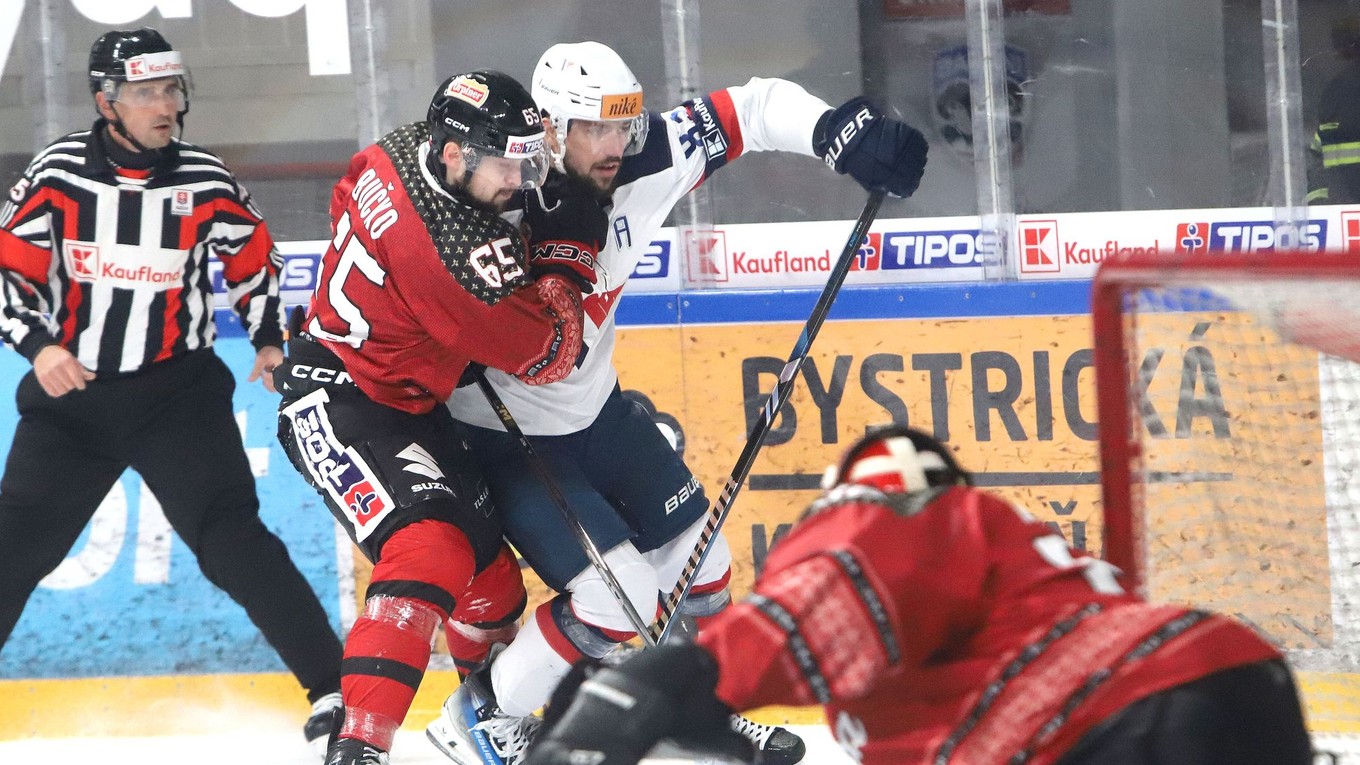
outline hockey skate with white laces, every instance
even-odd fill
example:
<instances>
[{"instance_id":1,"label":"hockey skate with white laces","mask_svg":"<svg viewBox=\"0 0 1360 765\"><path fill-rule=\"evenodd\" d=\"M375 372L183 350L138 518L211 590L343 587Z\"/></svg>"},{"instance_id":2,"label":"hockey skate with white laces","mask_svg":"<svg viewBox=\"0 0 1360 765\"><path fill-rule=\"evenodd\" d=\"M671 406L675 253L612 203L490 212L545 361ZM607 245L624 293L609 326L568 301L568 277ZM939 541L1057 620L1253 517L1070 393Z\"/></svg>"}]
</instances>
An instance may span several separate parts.
<instances>
[{"instance_id":1,"label":"hockey skate with white laces","mask_svg":"<svg viewBox=\"0 0 1360 765\"><path fill-rule=\"evenodd\" d=\"M361 740L349 738L338 739L331 745L325 760L325 765L389 765L389 754Z\"/></svg>"},{"instance_id":2,"label":"hockey skate with white laces","mask_svg":"<svg viewBox=\"0 0 1360 765\"><path fill-rule=\"evenodd\" d=\"M761 765L794 765L802 760L806 753L806 745L798 735L782 727L761 724L734 713L730 718L730 728L750 741L759 753ZM680 611L674 618L670 640L691 643L697 641L699 629L696 619ZM607 657L606 662L620 663L626 658L629 652L625 650L616 650L614 655Z\"/></svg>"},{"instance_id":3,"label":"hockey skate with white laces","mask_svg":"<svg viewBox=\"0 0 1360 765\"><path fill-rule=\"evenodd\" d=\"M762 765L794 765L802 761L806 753L806 746L801 737L785 728L761 724L734 713L730 719L732 729L752 742L759 754L758 762Z\"/></svg>"},{"instance_id":4,"label":"hockey skate with white laces","mask_svg":"<svg viewBox=\"0 0 1360 765\"><path fill-rule=\"evenodd\" d=\"M323 695L312 704L310 715L304 726L304 735L309 744L317 754L324 758L339 731L344 719L344 708L341 693L337 691Z\"/></svg>"},{"instance_id":5,"label":"hockey skate with white laces","mask_svg":"<svg viewBox=\"0 0 1360 765\"><path fill-rule=\"evenodd\" d=\"M468 677L443 704L440 716L427 726L426 735L434 746L458 765L516 765L524 759L529 745L541 725L541 719L535 716L520 717L505 714L496 703L490 688L490 662L500 650L493 649L492 657Z\"/></svg>"}]
</instances>

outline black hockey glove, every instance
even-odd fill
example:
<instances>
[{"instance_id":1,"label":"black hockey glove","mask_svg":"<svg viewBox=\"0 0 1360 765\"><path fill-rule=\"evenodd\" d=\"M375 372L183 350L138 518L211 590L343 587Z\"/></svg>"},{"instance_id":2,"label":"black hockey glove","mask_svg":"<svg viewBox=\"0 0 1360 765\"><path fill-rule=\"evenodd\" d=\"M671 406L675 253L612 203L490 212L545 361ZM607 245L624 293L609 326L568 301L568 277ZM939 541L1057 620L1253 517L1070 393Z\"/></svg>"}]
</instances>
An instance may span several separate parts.
<instances>
[{"instance_id":1,"label":"black hockey glove","mask_svg":"<svg viewBox=\"0 0 1360 765\"><path fill-rule=\"evenodd\" d=\"M671 739L683 749L719 754L748 763L755 757L750 742L729 727L730 710L714 694L719 670L712 656L692 643L649 648L638 652L614 668L576 667L556 690L545 714L545 724L529 750L526 765L574 765L585 761L597 765L635 765L661 739Z\"/></svg>"},{"instance_id":2,"label":"black hockey glove","mask_svg":"<svg viewBox=\"0 0 1360 765\"><path fill-rule=\"evenodd\" d=\"M487 367L483 364L476 362L470 362L461 374L456 386L458 389L470 385L475 384L478 376L485 374Z\"/></svg>"},{"instance_id":3,"label":"black hockey glove","mask_svg":"<svg viewBox=\"0 0 1360 765\"><path fill-rule=\"evenodd\" d=\"M927 161L928 143L921 132L902 121L886 116L863 97L857 97L822 115L814 131L813 147L816 154L838 173L850 175L867 190L881 189L896 197L910 197L918 187Z\"/></svg>"},{"instance_id":4,"label":"black hockey glove","mask_svg":"<svg viewBox=\"0 0 1360 765\"><path fill-rule=\"evenodd\" d=\"M561 173L553 173L540 190L526 194L524 222L526 238L529 244L531 273L536 276L548 273L560 273L579 285L583 294L592 293L596 281L595 260L604 245L608 224L608 214L604 207L605 201L588 185Z\"/></svg>"}]
</instances>

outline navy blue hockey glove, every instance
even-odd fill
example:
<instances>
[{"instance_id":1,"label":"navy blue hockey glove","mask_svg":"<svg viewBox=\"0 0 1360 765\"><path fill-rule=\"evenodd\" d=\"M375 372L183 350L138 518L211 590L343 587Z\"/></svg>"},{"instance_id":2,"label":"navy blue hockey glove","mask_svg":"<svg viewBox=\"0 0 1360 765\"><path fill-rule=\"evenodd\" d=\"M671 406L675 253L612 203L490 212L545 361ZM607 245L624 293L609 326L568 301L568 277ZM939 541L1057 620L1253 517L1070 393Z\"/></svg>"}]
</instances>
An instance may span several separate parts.
<instances>
[{"instance_id":1,"label":"navy blue hockey glove","mask_svg":"<svg viewBox=\"0 0 1360 765\"><path fill-rule=\"evenodd\" d=\"M867 190L884 189L890 196L906 198L912 195L918 187L927 161L928 143L921 132L902 121L886 116L863 97L857 97L823 114L814 131L813 149L826 164L840 174L848 174Z\"/></svg>"},{"instance_id":2,"label":"navy blue hockey glove","mask_svg":"<svg viewBox=\"0 0 1360 765\"><path fill-rule=\"evenodd\" d=\"M718 673L716 662L708 652L691 643L648 648L631 655L616 667L579 666L560 684L546 710L544 726L529 749L526 765L574 765L585 761L596 765L635 765L660 739L670 739L683 749L719 755L749 763L755 755L750 742L732 730L729 724L730 709L714 696Z\"/></svg>"},{"instance_id":3,"label":"navy blue hockey glove","mask_svg":"<svg viewBox=\"0 0 1360 765\"><path fill-rule=\"evenodd\" d=\"M580 287L583 294L591 294L596 282L595 260L604 245L608 224L608 214L604 207L605 202L587 185L562 173L552 173L541 189L526 194L524 225L530 253L530 270L535 277L548 273L557 273L568 277Z\"/></svg>"}]
</instances>

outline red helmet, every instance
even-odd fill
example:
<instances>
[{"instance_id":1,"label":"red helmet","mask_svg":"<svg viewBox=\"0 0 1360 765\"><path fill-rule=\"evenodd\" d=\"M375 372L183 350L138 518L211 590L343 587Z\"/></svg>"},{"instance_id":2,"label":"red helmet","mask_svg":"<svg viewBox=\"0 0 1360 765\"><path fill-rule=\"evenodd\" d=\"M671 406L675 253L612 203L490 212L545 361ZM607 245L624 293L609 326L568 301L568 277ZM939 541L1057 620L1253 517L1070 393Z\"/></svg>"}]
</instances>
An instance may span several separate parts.
<instances>
[{"instance_id":1,"label":"red helmet","mask_svg":"<svg viewBox=\"0 0 1360 765\"><path fill-rule=\"evenodd\" d=\"M923 432L901 425L891 424L870 428L862 438L848 448L838 465L827 473L822 485L827 489L843 484L856 484L872 487L886 494L914 493L941 486L972 485L971 475L961 468L946 445Z\"/></svg>"}]
</instances>

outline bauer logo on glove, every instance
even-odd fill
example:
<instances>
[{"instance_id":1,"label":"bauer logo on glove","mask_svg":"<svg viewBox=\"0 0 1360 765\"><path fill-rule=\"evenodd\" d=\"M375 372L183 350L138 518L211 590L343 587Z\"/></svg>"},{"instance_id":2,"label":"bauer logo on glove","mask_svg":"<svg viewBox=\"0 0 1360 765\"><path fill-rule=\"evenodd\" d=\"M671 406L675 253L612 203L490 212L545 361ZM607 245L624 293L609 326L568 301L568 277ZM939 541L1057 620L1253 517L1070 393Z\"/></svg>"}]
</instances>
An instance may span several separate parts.
<instances>
[{"instance_id":1,"label":"bauer logo on glove","mask_svg":"<svg viewBox=\"0 0 1360 765\"><path fill-rule=\"evenodd\" d=\"M904 122L885 115L863 97L857 97L836 108L828 111L820 119L814 133L813 149L837 173L850 175L867 190L882 190L895 197L909 197L918 187L926 164L928 145L922 133Z\"/></svg>"},{"instance_id":2,"label":"bauer logo on glove","mask_svg":"<svg viewBox=\"0 0 1360 765\"><path fill-rule=\"evenodd\" d=\"M877 117L871 109L866 105L840 126L825 154L824 160L827 165L838 172L845 172L843 168L837 165L847 145L859 135L859 131L868 123Z\"/></svg>"}]
</instances>

